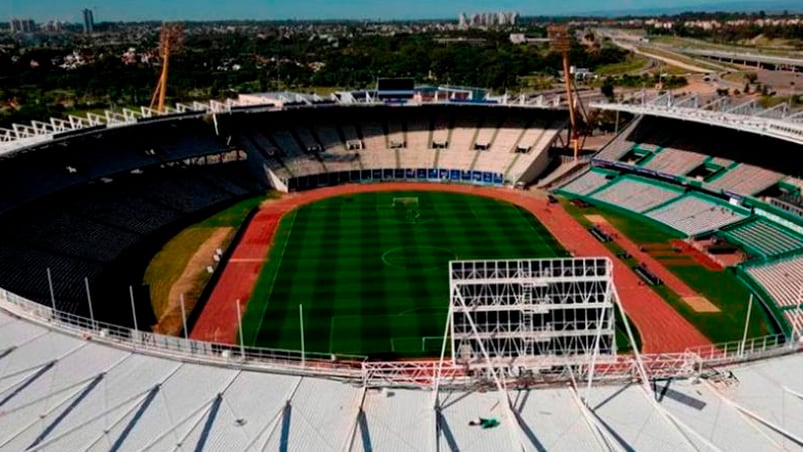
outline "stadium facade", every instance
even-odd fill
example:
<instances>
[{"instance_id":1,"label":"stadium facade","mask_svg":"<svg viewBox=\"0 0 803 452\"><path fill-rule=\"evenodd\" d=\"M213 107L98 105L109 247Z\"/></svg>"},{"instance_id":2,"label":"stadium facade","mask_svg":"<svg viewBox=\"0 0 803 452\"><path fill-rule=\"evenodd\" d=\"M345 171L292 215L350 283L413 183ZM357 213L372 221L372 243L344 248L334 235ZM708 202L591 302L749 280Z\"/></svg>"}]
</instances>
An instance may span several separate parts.
<instances>
[{"instance_id":1,"label":"stadium facade","mask_svg":"<svg viewBox=\"0 0 803 452\"><path fill-rule=\"evenodd\" d=\"M287 93L275 97L282 106L219 104L180 106L165 117L130 111L19 126L3 134L1 169L0 226L3 230L0 315L0 450L178 450L375 450L770 450L803 448L802 385L789 377L803 368L797 346L800 302L793 283L803 281L803 241L797 234L795 175L785 172L786 151L800 151L799 141L701 124L699 134L676 133L679 119L638 118L590 162L591 167L575 166L554 184L566 196L613 204L696 238L717 229L743 242L758 257L739 269L757 288L767 311L774 313L785 334L665 355L626 354L606 360L540 369L536 374L469 375L458 365L433 362L383 363L334 361L323 356L301 359L298 352L248 349L160 336L131 328L128 291L139 275L131 274L153 243L175 232L180 225L265 188L299 190L343 183L409 180L507 186L534 183L550 163L549 149L566 123L565 113L545 105L464 105L451 102L412 106L348 105ZM502 420L498 428L484 429L468 424L477 417ZM94 287L95 312L86 312L87 287ZM138 316L145 320L147 308L136 306ZM757 156L752 148L777 150Z\"/></svg>"}]
</instances>

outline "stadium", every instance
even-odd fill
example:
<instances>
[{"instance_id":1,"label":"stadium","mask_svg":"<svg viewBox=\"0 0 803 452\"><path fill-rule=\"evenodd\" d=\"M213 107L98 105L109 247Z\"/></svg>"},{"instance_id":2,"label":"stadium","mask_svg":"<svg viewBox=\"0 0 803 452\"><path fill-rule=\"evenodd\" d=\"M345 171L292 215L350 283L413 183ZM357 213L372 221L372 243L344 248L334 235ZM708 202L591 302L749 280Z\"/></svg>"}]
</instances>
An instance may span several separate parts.
<instances>
[{"instance_id":1,"label":"stadium","mask_svg":"<svg viewBox=\"0 0 803 452\"><path fill-rule=\"evenodd\" d=\"M559 99L493 97L445 86L443 98L422 92L403 104L362 92L340 92L328 98L292 93L269 93L221 103L178 105L161 115L146 108L16 126L0 134L0 230L0 450L759 450L803 450L803 385L794 376L803 366L798 350L803 317L803 182L794 156L803 146L803 126L785 111L738 108L664 96L591 105L634 117L598 153L576 160L556 152L568 142L569 113ZM195 243L183 262L195 262L205 284L180 290L157 283L176 267L178 243Z\"/></svg>"}]
</instances>

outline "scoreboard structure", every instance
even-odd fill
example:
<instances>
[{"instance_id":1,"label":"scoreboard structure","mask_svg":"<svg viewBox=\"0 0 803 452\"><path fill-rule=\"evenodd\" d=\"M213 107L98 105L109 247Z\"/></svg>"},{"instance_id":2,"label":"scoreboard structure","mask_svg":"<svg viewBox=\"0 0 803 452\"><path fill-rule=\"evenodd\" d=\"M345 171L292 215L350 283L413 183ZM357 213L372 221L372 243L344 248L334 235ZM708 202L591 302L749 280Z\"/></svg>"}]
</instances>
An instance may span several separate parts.
<instances>
[{"instance_id":1,"label":"scoreboard structure","mask_svg":"<svg viewBox=\"0 0 803 452\"><path fill-rule=\"evenodd\" d=\"M409 100L413 98L415 94L415 81L411 78L381 78L377 80L376 96L379 100L386 101L400 101Z\"/></svg>"},{"instance_id":2,"label":"scoreboard structure","mask_svg":"<svg viewBox=\"0 0 803 452\"><path fill-rule=\"evenodd\" d=\"M450 303L447 329L450 335L453 362L471 369L504 368L513 372L548 369L555 366L578 365L615 359L615 295L612 263L607 257L595 258L502 260L450 261Z\"/></svg>"}]
</instances>

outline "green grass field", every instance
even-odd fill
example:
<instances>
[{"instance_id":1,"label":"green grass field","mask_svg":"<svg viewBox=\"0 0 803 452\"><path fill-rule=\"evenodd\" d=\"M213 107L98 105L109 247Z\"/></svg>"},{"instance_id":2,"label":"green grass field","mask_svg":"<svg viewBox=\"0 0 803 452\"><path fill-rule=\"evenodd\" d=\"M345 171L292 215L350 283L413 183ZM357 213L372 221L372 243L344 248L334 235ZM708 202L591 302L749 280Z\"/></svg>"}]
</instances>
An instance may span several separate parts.
<instances>
[{"instance_id":1,"label":"green grass field","mask_svg":"<svg viewBox=\"0 0 803 452\"><path fill-rule=\"evenodd\" d=\"M448 303L448 261L456 259L528 258L566 256L565 251L532 215L516 206L481 197L437 192L392 192L363 194L331 198L302 207L286 216L281 222L243 321L244 342L249 345L298 350L302 346L298 305L302 303L306 351L388 357L436 356L440 350Z\"/></svg>"},{"instance_id":2,"label":"green grass field","mask_svg":"<svg viewBox=\"0 0 803 452\"><path fill-rule=\"evenodd\" d=\"M655 291L711 340L716 343L741 340L751 291L732 271L712 271L696 263L690 258L681 265L679 259L673 256L670 260L662 256L656 256L668 269L682 280L690 287L707 298L722 311L718 313L698 313L691 309L674 291L665 286L653 287ZM641 245L667 243L682 236L681 235L630 214L623 214L612 208L601 206L582 208L576 207L568 202L564 202L567 211L581 223L590 226L590 222L583 216L591 214L602 215L615 227L634 242ZM749 337L759 337L774 333L770 328L765 313L760 309L753 309L748 333ZM617 254L623 251L613 242L605 244L609 249ZM636 261L629 259L628 264L636 265Z\"/></svg>"}]
</instances>

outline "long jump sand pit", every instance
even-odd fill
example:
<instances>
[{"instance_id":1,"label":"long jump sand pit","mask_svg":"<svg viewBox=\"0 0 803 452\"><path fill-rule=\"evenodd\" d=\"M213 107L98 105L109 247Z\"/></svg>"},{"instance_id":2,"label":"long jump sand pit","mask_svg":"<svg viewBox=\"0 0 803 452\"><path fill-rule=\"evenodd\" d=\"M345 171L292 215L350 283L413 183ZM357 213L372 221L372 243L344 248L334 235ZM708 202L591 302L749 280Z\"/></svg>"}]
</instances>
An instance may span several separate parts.
<instances>
[{"instance_id":1,"label":"long jump sand pit","mask_svg":"<svg viewBox=\"0 0 803 452\"><path fill-rule=\"evenodd\" d=\"M717 313L721 311L717 306L710 302L706 297L683 297L682 300L690 307L696 312L701 313Z\"/></svg>"},{"instance_id":2,"label":"long jump sand pit","mask_svg":"<svg viewBox=\"0 0 803 452\"><path fill-rule=\"evenodd\" d=\"M594 214L589 214L591 215L585 215L586 219L594 224L607 224L608 222L603 216Z\"/></svg>"}]
</instances>

